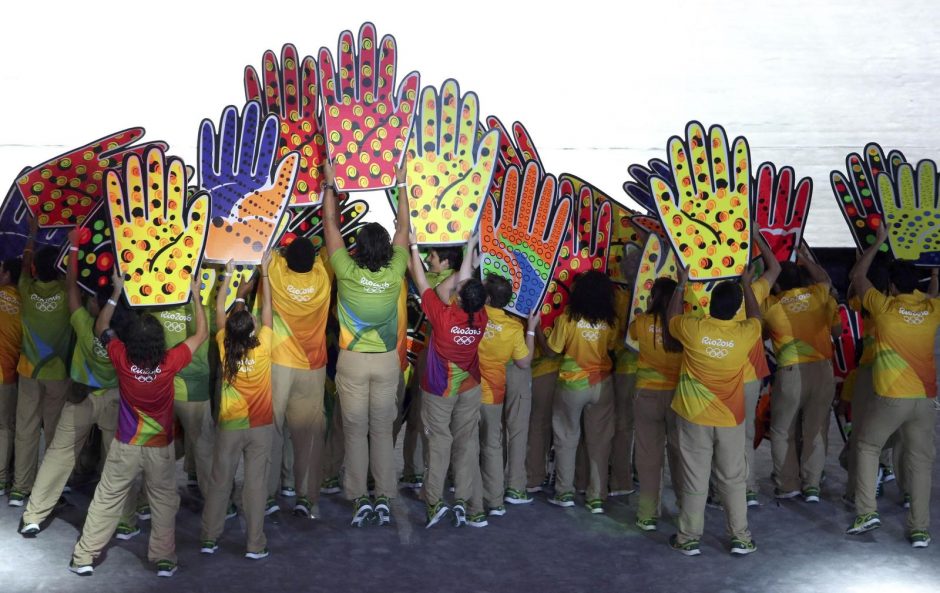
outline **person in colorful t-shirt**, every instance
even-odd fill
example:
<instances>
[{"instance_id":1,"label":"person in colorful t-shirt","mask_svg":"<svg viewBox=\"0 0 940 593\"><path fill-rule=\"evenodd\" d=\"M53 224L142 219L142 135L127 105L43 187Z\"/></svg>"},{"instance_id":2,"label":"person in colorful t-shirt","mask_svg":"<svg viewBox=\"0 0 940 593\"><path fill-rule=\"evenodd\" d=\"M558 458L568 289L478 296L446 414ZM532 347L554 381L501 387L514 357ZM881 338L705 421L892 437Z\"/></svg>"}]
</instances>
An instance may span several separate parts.
<instances>
[{"instance_id":1,"label":"person in colorful t-shirt","mask_svg":"<svg viewBox=\"0 0 940 593\"><path fill-rule=\"evenodd\" d=\"M761 336L760 311L751 288L753 277L747 269L739 281L723 281L712 292L708 316L700 318L690 314L683 314L683 294L689 273L683 268L668 312L670 334L684 346L679 377L671 407L676 414L677 436L681 474L680 480L678 532L670 538L670 547L686 555L700 555L700 539L704 530L704 516L710 476L714 462L716 487L725 510L732 554L748 554L757 550L747 526L746 480L744 386L746 369L752 349ZM742 291L747 319L740 321L733 319L742 303Z\"/></svg>"},{"instance_id":2,"label":"person in colorful t-shirt","mask_svg":"<svg viewBox=\"0 0 940 593\"><path fill-rule=\"evenodd\" d=\"M9 506L22 506L32 489L38 467L40 439L40 430L44 431L46 444L53 441L60 414L71 388L67 364L73 333L69 318L66 289L56 267L58 249L46 247L33 254L33 248L38 227L35 218L31 218L30 239L25 249L18 287L21 303L22 335L22 351L17 368L19 378L16 415L14 484L9 496Z\"/></svg>"},{"instance_id":3,"label":"person in colorful t-shirt","mask_svg":"<svg viewBox=\"0 0 940 593\"><path fill-rule=\"evenodd\" d=\"M538 329L541 350L562 356L554 399L552 420L555 455L556 480L555 493L549 502L562 507L574 506L574 479L576 455L583 421L585 444L590 466L585 506L592 514L604 513L604 502L607 496L608 470L614 426L614 410L611 351L615 348L621 334L617 329L612 281L599 271L588 271L575 280L567 310L556 321L547 341Z\"/></svg>"},{"instance_id":4,"label":"person in colorful t-shirt","mask_svg":"<svg viewBox=\"0 0 940 593\"><path fill-rule=\"evenodd\" d=\"M214 554L218 549L217 540L223 530L231 487L240 461L244 459L244 486L242 498L246 524L247 547L246 558L259 559L269 556L263 529L267 496L268 471L275 469L269 464L273 442L272 367L271 363L273 335L272 291L269 279L270 251L261 263L261 315L258 321L243 305L252 285L248 282L239 286L237 301L231 314L225 313L226 295L234 268L231 261L226 267L226 274L216 300L216 339L219 348L222 372L219 411L208 497L202 515L201 553Z\"/></svg>"},{"instance_id":5,"label":"person in colorful t-shirt","mask_svg":"<svg viewBox=\"0 0 940 593\"><path fill-rule=\"evenodd\" d=\"M4 495L12 480L10 465L12 459L15 430L17 379L16 368L20 354L22 337L21 320L21 302L17 287L22 264L17 258L0 262L0 496Z\"/></svg>"},{"instance_id":6,"label":"person in colorful t-shirt","mask_svg":"<svg viewBox=\"0 0 940 593\"><path fill-rule=\"evenodd\" d=\"M762 304L762 317L773 344L777 363L771 406L771 425L770 429L776 497L786 500L802 494L807 502L819 502L819 484L825 464L826 448L825 430L835 391L831 360L833 351L832 339L841 333L841 323L835 303L830 297L831 282L823 269L814 262L803 247L799 253L798 264L783 262L777 281L778 291ZM802 444L797 451L798 432Z\"/></svg>"},{"instance_id":7,"label":"person in colorful t-shirt","mask_svg":"<svg viewBox=\"0 0 940 593\"><path fill-rule=\"evenodd\" d=\"M95 330L105 347L117 373L120 400L116 432L85 520L81 537L74 547L69 569L79 575L87 576L93 573L92 563L100 554L118 525L129 490L142 472L151 510L151 533L147 559L157 564L157 576L170 577L178 570L175 546L175 518L179 505L179 496L176 488L174 438L174 380L179 371L191 361L192 355L209 335L203 307L196 307L196 332L178 345L167 350L163 326L154 316L143 312L128 326L125 343L109 327L115 307L123 292L123 277L116 271L112 278L114 292L96 321ZM201 276L197 269L191 272L191 294L198 300Z\"/></svg>"},{"instance_id":8,"label":"person in colorful t-shirt","mask_svg":"<svg viewBox=\"0 0 940 593\"><path fill-rule=\"evenodd\" d=\"M358 231L354 256L347 252L338 224L338 207L332 167L324 163L324 238L337 285L337 314L340 326L339 353L335 383L341 404L345 442L345 496L354 501L353 526L362 526L375 514L380 525L390 524L389 499L398 494L392 434L395 420L402 369L401 352L405 328L404 309L399 302L408 259L407 253L409 222L408 200L399 200L394 238L390 240L387 231L377 223L366 224ZM370 468L375 482L375 501L370 500L367 479ZM398 186L404 190L406 170L403 163L397 173Z\"/></svg>"},{"instance_id":9,"label":"person in colorful t-shirt","mask_svg":"<svg viewBox=\"0 0 940 593\"><path fill-rule=\"evenodd\" d=\"M426 277L416 242L412 239L412 258L410 271L421 296L421 306L432 328L424 372L420 377L422 422L428 441L427 463L423 493L423 498L427 506L427 528L432 527L452 511L456 527L466 524L477 528L488 525L482 502L479 429L481 393L478 348L487 325L486 292L479 278L472 278L471 254L465 254L465 261L451 286L454 290L442 300L430 285ZM452 463L456 501L449 509L443 497L447 469ZM478 243L477 237L472 237L467 248L472 250Z\"/></svg>"},{"instance_id":10,"label":"person in colorful t-shirt","mask_svg":"<svg viewBox=\"0 0 940 593\"><path fill-rule=\"evenodd\" d=\"M873 368L874 400L870 403L858 437L857 466L855 493L856 518L846 533L854 535L879 527L880 521L875 497L879 457L884 446L894 432L900 430L904 444L903 465L907 474L911 498L907 524L909 538L913 547L924 548L930 544L929 526L932 467L935 454L934 435L936 412L934 404L937 388L934 342L940 322L940 299L930 298L917 290L918 273L910 262L895 262L891 268L889 297L875 289L866 275L876 253L888 236L884 225L879 225L875 243L865 251L851 274L852 283L874 325L874 355Z\"/></svg>"}]
</instances>

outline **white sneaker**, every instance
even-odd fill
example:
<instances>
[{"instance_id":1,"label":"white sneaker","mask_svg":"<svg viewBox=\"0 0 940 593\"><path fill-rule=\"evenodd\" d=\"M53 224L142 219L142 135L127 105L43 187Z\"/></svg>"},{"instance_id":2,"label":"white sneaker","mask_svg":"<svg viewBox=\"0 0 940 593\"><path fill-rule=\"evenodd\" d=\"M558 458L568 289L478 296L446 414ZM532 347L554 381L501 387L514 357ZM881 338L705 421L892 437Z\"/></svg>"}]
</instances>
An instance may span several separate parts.
<instances>
[{"instance_id":1,"label":"white sneaker","mask_svg":"<svg viewBox=\"0 0 940 593\"><path fill-rule=\"evenodd\" d=\"M94 571L93 565L76 565L72 562L69 563L68 570L80 576L92 576Z\"/></svg>"},{"instance_id":2,"label":"white sneaker","mask_svg":"<svg viewBox=\"0 0 940 593\"><path fill-rule=\"evenodd\" d=\"M24 524L20 530L20 534L26 537L33 537L40 532L40 525L33 523L28 524Z\"/></svg>"},{"instance_id":3,"label":"white sneaker","mask_svg":"<svg viewBox=\"0 0 940 593\"><path fill-rule=\"evenodd\" d=\"M627 496L635 493L637 491L634 489L627 490L614 490L609 492L608 496L612 497L623 496Z\"/></svg>"},{"instance_id":4,"label":"white sneaker","mask_svg":"<svg viewBox=\"0 0 940 593\"><path fill-rule=\"evenodd\" d=\"M258 560L263 559L270 555L268 548L265 548L260 551L256 552L248 552L245 554L245 558L254 560Z\"/></svg>"}]
</instances>

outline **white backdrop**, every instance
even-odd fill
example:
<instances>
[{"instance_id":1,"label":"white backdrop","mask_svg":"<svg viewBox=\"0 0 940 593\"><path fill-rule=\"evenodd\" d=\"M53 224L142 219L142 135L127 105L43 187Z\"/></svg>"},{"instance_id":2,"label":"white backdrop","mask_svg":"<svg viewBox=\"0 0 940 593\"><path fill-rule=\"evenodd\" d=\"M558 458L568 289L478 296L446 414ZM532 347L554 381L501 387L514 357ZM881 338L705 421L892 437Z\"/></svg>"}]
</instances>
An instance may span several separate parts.
<instances>
[{"instance_id":1,"label":"white backdrop","mask_svg":"<svg viewBox=\"0 0 940 593\"><path fill-rule=\"evenodd\" d=\"M321 45L335 50L338 33L372 19L381 35L392 32L398 40L400 73L420 69L423 84L439 85L447 76L459 79L462 89L479 93L482 114L497 114L507 125L517 118L527 125L550 172L574 172L619 198L628 164L663 154L668 136L680 133L688 119L724 124L729 134L747 136L755 163L766 160L793 165L799 175L812 175L816 189L807 238L815 245L848 245L850 240L829 188L828 171L843 167L846 154L874 140L916 158L940 156L940 119L928 117L936 103L939 3L929 0L875 2L867 0L707 1L519 3L487 0L466 3L418 2L206 2L170 0L161 4L107 3L107 11L95 12L95 3L17 1L2 8L4 35L0 36L0 178L11 182L19 170L110 132L139 124L148 128L147 138L168 140L172 151L195 165L196 130L202 117L218 118L224 105L243 103L243 66L260 65L262 52L292 41L302 54L315 55ZM373 202L379 220L388 220L390 214L384 200Z\"/></svg>"}]
</instances>

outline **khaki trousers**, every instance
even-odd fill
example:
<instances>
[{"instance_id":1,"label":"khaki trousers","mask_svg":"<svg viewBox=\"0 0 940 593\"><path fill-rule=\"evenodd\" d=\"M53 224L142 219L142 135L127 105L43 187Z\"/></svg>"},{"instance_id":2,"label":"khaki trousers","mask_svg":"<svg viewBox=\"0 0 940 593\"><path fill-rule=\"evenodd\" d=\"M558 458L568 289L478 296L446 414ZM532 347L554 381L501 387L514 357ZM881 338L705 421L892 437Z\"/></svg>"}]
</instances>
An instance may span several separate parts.
<instances>
[{"instance_id":1,"label":"khaki trousers","mask_svg":"<svg viewBox=\"0 0 940 593\"><path fill-rule=\"evenodd\" d=\"M750 541L751 535L748 529L747 516L746 487L747 463L744 451L744 427L714 427L694 424L677 415L677 433L681 471L681 499L677 539L679 543L700 539L704 529L704 519L710 474L714 474L714 483L725 511L727 524L727 532L731 537Z\"/></svg>"},{"instance_id":2,"label":"khaki trousers","mask_svg":"<svg viewBox=\"0 0 940 593\"><path fill-rule=\"evenodd\" d=\"M911 501L907 522L909 530L929 528L932 463L935 457L934 430L936 412L933 398L904 399L883 397L876 395L869 405L864 423L858 437L857 470L855 490L856 511L860 515L877 511L875 494L877 482L878 463L882 448L895 431L899 430L904 444L903 463Z\"/></svg>"},{"instance_id":3,"label":"khaki trousers","mask_svg":"<svg viewBox=\"0 0 940 593\"><path fill-rule=\"evenodd\" d=\"M179 419L183 432L184 449L187 459L193 459L189 462L184 461L184 469L194 462L198 485L203 498L208 497L208 487L212 464L212 456L214 429L210 401L190 401L174 400L174 415Z\"/></svg>"},{"instance_id":4,"label":"khaki trousers","mask_svg":"<svg viewBox=\"0 0 940 593\"><path fill-rule=\"evenodd\" d=\"M229 503L233 482L240 460L244 458L244 483L242 493L242 504L246 522L247 552L258 552L266 548L266 538L263 530L267 495L267 479L269 470L274 429L272 425L267 425L238 430L217 430L214 449L209 492L202 516L202 540L217 540L224 529L226 511Z\"/></svg>"},{"instance_id":5,"label":"khaki trousers","mask_svg":"<svg viewBox=\"0 0 940 593\"><path fill-rule=\"evenodd\" d=\"M173 447L145 447L126 444L116 440L111 445L94 497L88 509L81 537L73 549L72 562L77 565L90 565L111 539L121 517L132 484L142 473L144 487L151 509L152 516L148 555L150 561L168 560L176 562L175 543L175 519L179 506L179 496L176 489L175 470L175 455Z\"/></svg>"},{"instance_id":6,"label":"khaki trousers","mask_svg":"<svg viewBox=\"0 0 940 593\"><path fill-rule=\"evenodd\" d=\"M664 465L664 453L668 461L673 490L678 498L681 494L679 457L676 428L676 414L671 408L671 402L674 394L674 390L659 390L637 389L634 404L636 448L636 465L639 481L637 519L659 518L661 511L661 496Z\"/></svg>"},{"instance_id":7,"label":"khaki trousers","mask_svg":"<svg viewBox=\"0 0 940 593\"><path fill-rule=\"evenodd\" d=\"M481 403L481 387L477 387L447 398L422 391L422 421L428 442L427 466L424 478L423 497L428 506L432 506L442 499L447 472L453 458L453 473L456 499L466 501L468 515L484 512L480 491L481 487L479 424Z\"/></svg>"},{"instance_id":8,"label":"khaki trousers","mask_svg":"<svg viewBox=\"0 0 940 593\"><path fill-rule=\"evenodd\" d=\"M748 468L747 479L747 491L758 492L756 468L754 462L755 453L754 440L756 429L756 410L761 390L761 380L746 382L744 386L745 404L745 454Z\"/></svg>"},{"instance_id":9,"label":"khaki trousers","mask_svg":"<svg viewBox=\"0 0 940 593\"><path fill-rule=\"evenodd\" d=\"M526 488L526 459L530 417L532 406L532 383L531 368L519 368L514 363L507 367L507 387L503 410L503 418L506 447L505 487L521 491Z\"/></svg>"},{"instance_id":10,"label":"khaki trousers","mask_svg":"<svg viewBox=\"0 0 940 593\"><path fill-rule=\"evenodd\" d=\"M375 481L375 496L395 497L397 490L396 470L394 456L393 426L397 413L397 396L401 377L400 360L396 351L381 353L362 353L340 349L335 382L342 409L345 457L344 487L345 495L349 500L368 495L367 479L370 472Z\"/></svg>"},{"instance_id":11,"label":"khaki trousers","mask_svg":"<svg viewBox=\"0 0 940 593\"><path fill-rule=\"evenodd\" d=\"M482 479L482 500L487 508L494 508L503 505L505 470L503 451L503 404L481 404L479 413L480 471ZM455 457L454 462L458 466L458 461Z\"/></svg>"},{"instance_id":12,"label":"khaki trousers","mask_svg":"<svg viewBox=\"0 0 940 593\"><path fill-rule=\"evenodd\" d=\"M319 500L319 490L322 479L322 457L325 440L326 424L324 406L325 366L318 369L298 369L272 364L272 399L275 430L272 431L271 462L268 473L268 496L274 497L277 492L284 448L284 427L286 423L293 446L294 487L299 497L307 497L313 504Z\"/></svg>"},{"instance_id":13,"label":"khaki trousers","mask_svg":"<svg viewBox=\"0 0 940 593\"><path fill-rule=\"evenodd\" d=\"M610 489L614 491L629 491L634 489L633 482L633 466L635 429L634 410L634 402L636 378L636 373L614 373L614 404L615 426L612 447Z\"/></svg>"},{"instance_id":14,"label":"khaki trousers","mask_svg":"<svg viewBox=\"0 0 940 593\"><path fill-rule=\"evenodd\" d=\"M548 473L547 461L552 442L552 410L557 379L557 371L532 378L532 399L529 425L526 461L527 487L539 487L545 480Z\"/></svg>"},{"instance_id":15,"label":"khaki trousers","mask_svg":"<svg viewBox=\"0 0 940 593\"><path fill-rule=\"evenodd\" d=\"M12 480L13 476L10 472L10 463L12 459L15 434L15 425L17 401L17 383L0 384L0 488L4 489Z\"/></svg>"},{"instance_id":16,"label":"khaki trousers","mask_svg":"<svg viewBox=\"0 0 940 593\"><path fill-rule=\"evenodd\" d=\"M30 493L32 489L38 467L40 440L40 430L45 431L45 439L48 444L53 441L60 414L71 388L71 379L57 380L34 379L21 376L19 380L16 409L14 476L13 489L23 493Z\"/></svg>"},{"instance_id":17,"label":"khaki trousers","mask_svg":"<svg viewBox=\"0 0 940 593\"><path fill-rule=\"evenodd\" d=\"M851 401L852 429L849 434L847 446L847 469L846 496L854 500L857 472L857 464L858 438L868 414L869 407L876 397L874 393L873 378L873 367L858 367L856 374L855 387ZM880 464L893 465L895 475L902 492L908 493L907 474L904 470L903 455L903 447L898 430L888 439L880 456Z\"/></svg>"},{"instance_id":18,"label":"khaki trousers","mask_svg":"<svg viewBox=\"0 0 940 593\"><path fill-rule=\"evenodd\" d=\"M118 414L119 398L118 388L106 390L102 395L89 395L79 403L67 402L64 406L52 441L46 449L29 499L23 517L23 522L40 524L52 513L75 466L76 460L86 441L93 426L98 425L102 433L102 450L106 458L114 438Z\"/></svg>"},{"instance_id":19,"label":"khaki trousers","mask_svg":"<svg viewBox=\"0 0 940 593\"><path fill-rule=\"evenodd\" d=\"M323 456L323 465L322 476L326 479L339 478L342 469L344 454L344 435L342 427L342 411L338 396L335 391L326 395L331 404L325 446Z\"/></svg>"},{"instance_id":20,"label":"khaki trousers","mask_svg":"<svg viewBox=\"0 0 940 593\"><path fill-rule=\"evenodd\" d=\"M613 381L610 377L584 390L567 390L560 386L555 392L552 420L556 467L556 493L574 492L574 478L577 448L581 433L582 413L584 428L584 437L589 463L589 475L586 493L587 500L606 499L612 436L614 432L614 406Z\"/></svg>"},{"instance_id":21,"label":"khaki trousers","mask_svg":"<svg viewBox=\"0 0 940 593\"><path fill-rule=\"evenodd\" d=\"M770 431L776 487L783 492L798 491L807 487L818 487L825 463L826 453L824 431L834 395L834 380L830 361L825 360L777 368L771 403L771 424ZM798 430L802 438L801 449L798 454L797 443Z\"/></svg>"}]
</instances>

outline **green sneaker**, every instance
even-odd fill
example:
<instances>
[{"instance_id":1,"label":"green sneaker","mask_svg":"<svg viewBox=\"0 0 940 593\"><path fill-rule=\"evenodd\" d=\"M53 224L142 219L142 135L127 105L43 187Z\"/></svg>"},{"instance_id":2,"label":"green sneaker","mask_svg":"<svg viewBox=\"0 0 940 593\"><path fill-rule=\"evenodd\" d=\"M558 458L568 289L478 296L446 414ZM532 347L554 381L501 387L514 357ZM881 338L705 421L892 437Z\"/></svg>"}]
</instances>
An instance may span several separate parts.
<instances>
[{"instance_id":1,"label":"green sneaker","mask_svg":"<svg viewBox=\"0 0 940 593\"><path fill-rule=\"evenodd\" d=\"M26 493L16 490L10 490L9 496L8 505L12 507L20 507L24 506L26 499L28 495Z\"/></svg>"},{"instance_id":2,"label":"green sneaker","mask_svg":"<svg viewBox=\"0 0 940 593\"><path fill-rule=\"evenodd\" d=\"M488 526L488 522L485 513L480 512L474 514L468 515L466 521L468 526L480 528Z\"/></svg>"},{"instance_id":3,"label":"green sneaker","mask_svg":"<svg viewBox=\"0 0 940 593\"><path fill-rule=\"evenodd\" d=\"M657 519L653 518L642 519L638 518L635 523L636 526L643 531L656 531L657 529L658 523Z\"/></svg>"},{"instance_id":4,"label":"green sneaker","mask_svg":"<svg viewBox=\"0 0 940 593\"><path fill-rule=\"evenodd\" d=\"M730 553L734 555L747 555L757 551L757 546L753 540L745 540L738 538L733 538L731 541Z\"/></svg>"},{"instance_id":5,"label":"green sneaker","mask_svg":"<svg viewBox=\"0 0 940 593\"><path fill-rule=\"evenodd\" d=\"M565 492L563 493L557 493L547 500L548 502L554 505L565 508L574 507L575 505L573 492Z\"/></svg>"},{"instance_id":6,"label":"green sneaker","mask_svg":"<svg viewBox=\"0 0 940 593\"><path fill-rule=\"evenodd\" d=\"M293 508L293 515L311 519L320 519L320 513L318 504L313 503L306 497L299 497L296 502Z\"/></svg>"},{"instance_id":7,"label":"green sneaker","mask_svg":"<svg viewBox=\"0 0 940 593\"><path fill-rule=\"evenodd\" d=\"M458 499L450 510L453 512L454 518L453 523L455 527L460 527L467 524L467 520L466 505L465 501Z\"/></svg>"},{"instance_id":8,"label":"green sneaker","mask_svg":"<svg viewBox=\"0 0 940 593\"><path fill-rule=\"evenodd\" d=\"M216 540L207 539L209 540L202 540L200 547L200 554L212 555L220 549L216 541Z\"/></svg>"},{"instance_id":9,"label":"green sneaker","mask_svg":"<svg viewBox=\"0 0 940 593\"><path fill-rule=\"evenodd\" d=\"M851 535L856 535L864 533L880 527L881 524L878 512L870 512L856 517L852 525L846 530L846 534Z\"/></svg>"},{"instance_id":10,"label":"green sneaker","mask_svg":"<svg viewBox=\"0 0 940 593\"><path fill-rule=\"evenodd\" d=\"M746 501L748 507L754 507L759 506L758 493L749 489L746 493Z\"/></svg>"},{"instance_id":11,"label":"green sneaker","mask_svg":"<svg viewBox=\"0 0 940 593\"><path fill-rule=\"evenodd\" d=\"M680 544L678 541L677 535L672 535L669 540L669 544L671 548L686 556L696 556L701 554L700 545L699 540L693 539Z\"/></svg>"},{"instance_id":12,"label":"green sneaker","mask_svg":"<svg viewBox=\"0 0 940 593\"><path fill-rule=\"evenodd\" d=\"M515 505L528 504L532 503L534 499L525 491L510 488L505 490L504 502Z\"/></svg>"},{"instance_id":13,"label":"green sneaker","mask_svg":"<svg viewBox=\"0 0 940 593\"><path fill-rule=\"evenodd\" d=\"M338 477L331 477L333 478L324 479L321 484L320 489L321 494L330 495L340 493L342 490L339 479Z\"/></svg>"},{"instance_id":14,"label":"green sneaker","mask_svg":"<svg viewBox=\"0 0 940 593\"><path fill-rule=\"evenodd\" d=\"M605 511L603 505L603 501L599 499L592 499L585 502L585 506L590 513L595 514L604 514Z\"/></svg>"},{"instance_id":15,"label":"green sneaker","mask_svg":"<svg viewBox=\"0 0 940 593\"><path fill-rule=\"evenodd\" d=\"M225 519L228 520L236 517L238 513L238 509L234 503L230 503L226 511Z\"/></svg>"},{"instance_id":16,"label":"green sneaker","mask_svg":"<svg viewBox=\"0 0 940 593\"><path fill-rule=\"evenodd\" d=\"M368 496L361 496L354 501L354 516L351 522L351 525L357 527L362 527L366 525L372 516L374 509Z\"/></svg>"},{"instance_id":17,"label":"green sneaker","mask_svg":"<svg viewBox=\"0 0 940 593\"><path fill-rule=\"evenodd\" d=\"M912 530L909 535L912 548L927 548L931 540L928 530Z\"/></svg>"},{"instance_id":18,"label":"green sneaker","mask_svg":"<svg viewBox=\"0 0 940 593\"><path fill-rule=\"evenodd\" d=\"M253 560L260 560L266 558L270 555L268 548L263 548L262 550L254 552L246 552L245 558Z\"/></svg>"},{"instance_id":19,"label":"green sneaker","mask_svg":"<svg viewBox=\"0 0 940 593\"><path fill-rule=\"evenodd\" d=\"M266 502L265 509L265 515L267 516L271 515L280 511L280 507L277 503L274 497L269 497Z\"/></svg>"},{"instance_id":20,"label":"green sneaker","mask_svg":"<svg viewBox=\"0 0 940 593\"><path fill-rule=\"evenodd\" d=\"M390 506L389 499L383 495L376 498L374 508L374 512L378 526L390 525L391 521Z\"/></svg>"},{"instance_id":21,"label":"green sneaker","mask_svg":"<svg viewBox=\"0 0 940 593\"><path fill-rule=\"evenodd\" d=\"M157 576L166 578L171 577L175 574L178 568L177 563L169 560L161 560L156 563L157 569Z\"/></svg>"},{"instance_id":22,"label":"green sneaker","mask_svg":"<svg viewBox=\"0 0 940 593\"><path fill-rule=\"evenodd\" d=\"M140 506L136 510L138 520L146 521L151 519L151 510L149 505L145 504Z\"/></svg>"},{"instance_id":23,"label":"green sneaker","mask_svg":"<svg viewBox=\"0 0 940 593\"><path fill-rule=\"evenodd\" d=\"M506 513L506 507L503 505L498 505L500 506L490 508L488 511L488 516L504 516Z\"/></svg>"},{"instance_id":24,"label":"green sneaker","mask_svg":"<svg viewBox=\"0 0 940 593\"><path fill-rule=\"evenodd\" d=\"M404 476L399 480L399 488L402 489L420 490L423 486L423 475L417 473L416 475Z\"/></svg>"},{"instance_id":25,"label":"green sneaker","mask_svg":"<svg viewBox=\"0 0 940 593\"><path fill-rule=\"evenodd\" d=\"M818 487L814 487L810 486L810 487L803 488L802 493L805 502L810 503L818 503L820 500L820 490Z\"/></svg>"},{"instance_id":26,"label":"green sneaker","mask_svg":"<svg viewBox=\"0 0 940 593\"><path fill-rule=\"evenodd\" d=\"M125 541L130 540L141 532L140 528L135 526L131 526L123 522L118 524L115 533L115 538Z\"/></svg>"},{"instance_id":27,"label":"green sneaker","mask_svg":"<svg viewBox=\"0 0 940 593\"><path fill-rule=\"evenodd\" d=\"M450 509L442 501L438 501L434 506L428 505L427 510L427 517L426 528L432 527L441 521L446 516Z\"/></svg>"}]
</instances>

